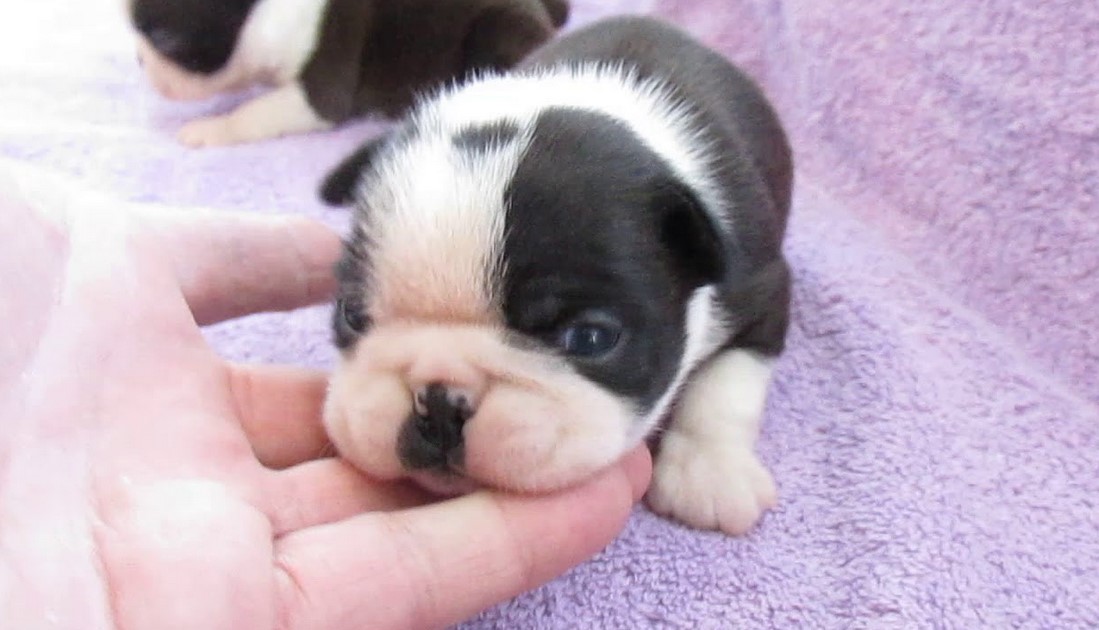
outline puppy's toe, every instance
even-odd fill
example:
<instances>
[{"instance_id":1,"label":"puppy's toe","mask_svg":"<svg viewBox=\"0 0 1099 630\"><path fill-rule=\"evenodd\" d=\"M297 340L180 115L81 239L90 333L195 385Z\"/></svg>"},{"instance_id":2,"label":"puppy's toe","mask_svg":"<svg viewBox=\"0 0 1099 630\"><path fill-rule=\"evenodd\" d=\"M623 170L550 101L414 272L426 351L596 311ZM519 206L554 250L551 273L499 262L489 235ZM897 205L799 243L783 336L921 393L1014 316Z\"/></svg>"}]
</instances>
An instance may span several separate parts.
<instances>
[{"instance_id":1,"label":"puppy's toe","mask_svg":"<svg viewBox=\"0 0 1099 630\"><path fill-rule=\"evenodd\" d=\"M184 125L177 134L177 138L182 144L194 148L221 146L235 144L237 140L234 136L230 122L226 117L211 117L192 121Z\"/></svg>"},{"instance_id":2,"label":"puppy's toe","mask_svg":"<svg viewBox=\"0 0 1099 630\"><path fill-rule=\"evenodd\" d=\"M718 530L730 535L744 535L758 522L764 512L776 503L777 495L773 479L756 454L743 445L714 443L692 437L673 430L665 435L654 469L653 481L647 495L648 504L655 512L675 518L695 528Z\"/></svg>"}]
</instances>

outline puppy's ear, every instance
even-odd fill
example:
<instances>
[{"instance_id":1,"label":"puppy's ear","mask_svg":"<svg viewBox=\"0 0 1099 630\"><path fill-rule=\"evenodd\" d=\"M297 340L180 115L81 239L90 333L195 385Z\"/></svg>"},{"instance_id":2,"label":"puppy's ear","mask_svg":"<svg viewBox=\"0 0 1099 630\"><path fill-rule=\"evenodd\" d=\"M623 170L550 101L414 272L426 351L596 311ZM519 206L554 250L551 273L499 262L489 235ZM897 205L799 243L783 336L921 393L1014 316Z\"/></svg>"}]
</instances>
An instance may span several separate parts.
<instances>
[{"instance_id":1,"label":"puppy's ear","mask_svg":"<svg viewBox=\"0 0 1099 630\"><path fill-rule=\"evenodd\" d=\"M324 179L321 185L319 193L322 200L327 204L333 206L345 206L354 201L356 188L364 171L369 168L372 162L379 154L389 141L389 134L382 134L371 139L361 146L337 165Z\"/></svg>"},{"instance_id":2,"label":"puppy's ear","mask_svg":"<svg viewBox=\"0 0 1099 630\"><path fill-rule=\"evenodd\" d=\"M727 262L726 249L726 239L715 218L704 207L692 190L678 180L662 185L656 199L660 234L662 241L682 270L694 285L700 286L720 281L725 275Z\"/></svg>"}]
</instances>

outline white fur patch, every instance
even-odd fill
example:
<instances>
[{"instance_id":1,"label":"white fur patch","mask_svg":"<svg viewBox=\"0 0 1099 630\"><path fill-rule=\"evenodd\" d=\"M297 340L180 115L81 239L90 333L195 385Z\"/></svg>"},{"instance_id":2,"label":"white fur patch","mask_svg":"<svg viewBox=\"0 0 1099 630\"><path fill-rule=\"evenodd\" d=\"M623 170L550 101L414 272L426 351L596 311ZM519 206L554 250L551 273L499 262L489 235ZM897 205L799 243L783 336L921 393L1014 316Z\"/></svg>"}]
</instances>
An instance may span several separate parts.
<instances>
[{"instance_id":1,"label":"white fur patch","mask_svg":"<svg viewBox=\"0 0 1099 630\"><path fill-rule=\"evenodd\" d=\"M444 130L422 129L416 139L381 163L379 171L360 186L360 223L366 237L365 247L370 261L364 295L369 296L368 311L374 320L413 319L487 324L501 321L496 303L505 225L505 193L529 139L525 137L475 153L454 150L451 134Z\"/></svg>"},{"instance_id":2,"label":"white fur patch","mask_svg":"<svg viewBox=\"0 0 1099 630\"><path fill-rule=\"evenodd\" d=\"M688 384L671 426L662 439L660 452L654 466L654 477L646 498L654 511L672 516L696 528L720 530L731 535L745 534L777 500L773 478L754 452L772 370L769 361L750 351L735 348L718 355L702 367Z\"/></svg>"},{"instance_id":3,"label":"white fur patch","mask_svg":"<svg viewBox=\"0 0 1099 630\"><path fill-rule=\"evenodd\" d=\"M243 29L241 38L242 62L265 74L267 79L279 83L297 78L315 49L319 35L319 27L328 3L324 0L259 0Z\"/></svg>"}]
</instances>

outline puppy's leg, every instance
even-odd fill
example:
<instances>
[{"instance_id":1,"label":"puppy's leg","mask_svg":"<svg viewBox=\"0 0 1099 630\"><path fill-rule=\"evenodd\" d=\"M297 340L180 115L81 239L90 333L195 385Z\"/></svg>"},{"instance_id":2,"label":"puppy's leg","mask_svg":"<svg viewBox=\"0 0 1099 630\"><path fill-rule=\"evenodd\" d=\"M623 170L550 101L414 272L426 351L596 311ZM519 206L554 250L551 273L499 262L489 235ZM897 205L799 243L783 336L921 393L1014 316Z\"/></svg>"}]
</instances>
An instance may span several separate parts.
<instances>
[{"instance_id":1,"label":"puppy's leg","mask_svg":"<svg viewBox=\"0 0 1099 630\"><path fill-rule=\"evenodd\" d=\"M311 107L301 86L295 82L275 89L244 104L228 114L193 121L185 125L178 133L178 138L182 143L192 147L220 146L265 140L291 134L323 130L331 127L331 123L321 118Z\"/></svg>"},{"instance_id":2,"label":"puppy's leg","mask_svg":"<svg viewBox=\"0 0 1099 630\"><path fill-rule=\"evenodd\" d=\"M655 512L672 516L692 526L703 529L717 529L732 535L745 534L777 500L773 478L754 452L771 373L770 360L749 350L732 348L716 356L699 369L687 385L672 423L663 437L655 465L653 481L648 493L648 502Z\"/></svg>"}]
</instances>

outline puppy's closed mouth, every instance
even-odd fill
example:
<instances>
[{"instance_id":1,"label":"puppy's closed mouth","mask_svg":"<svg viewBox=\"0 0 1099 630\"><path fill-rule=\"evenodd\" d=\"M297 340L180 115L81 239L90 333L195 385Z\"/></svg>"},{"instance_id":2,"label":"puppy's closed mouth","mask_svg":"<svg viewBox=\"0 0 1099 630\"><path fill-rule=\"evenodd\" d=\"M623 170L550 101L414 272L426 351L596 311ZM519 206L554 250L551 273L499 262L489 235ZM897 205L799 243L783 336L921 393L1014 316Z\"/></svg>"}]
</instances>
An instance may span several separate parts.
<instances>
[{"instance_id":1,"label":"puppy's closed mouth","mask_svg":"<svg viewBox=\"0 0 1099 630\"><path fill-rule=\"evenodd\" d=\"M440 470L410 472L410 478L428 492L447 498L459 496L481 489L482 485L458 472L445 469Z\"/></svg>"}]
</instances>

